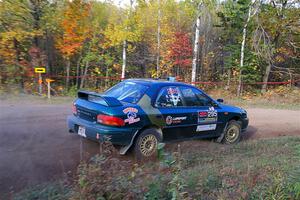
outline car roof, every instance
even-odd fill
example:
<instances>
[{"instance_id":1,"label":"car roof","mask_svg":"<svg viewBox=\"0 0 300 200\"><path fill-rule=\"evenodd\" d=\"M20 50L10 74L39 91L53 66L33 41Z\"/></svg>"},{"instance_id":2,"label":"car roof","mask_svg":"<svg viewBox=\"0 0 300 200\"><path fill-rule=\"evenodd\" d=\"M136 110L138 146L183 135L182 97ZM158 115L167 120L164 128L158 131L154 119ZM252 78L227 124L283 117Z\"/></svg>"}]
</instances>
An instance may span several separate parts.
<instances>
[{"instance_id":1,"label":"car roof","mask_svg":"<svg viewBox=\"0 0 300 200\"><path fill-rule=\"evenodd\" d=\"M170 81L162 79L126 79L125 81L138 83L149 86L154 85L166 86L173 85L180 86L184 85L187 86L191 86L190 84L182 83L184 82Z\"/></svg>"}]
</instances>

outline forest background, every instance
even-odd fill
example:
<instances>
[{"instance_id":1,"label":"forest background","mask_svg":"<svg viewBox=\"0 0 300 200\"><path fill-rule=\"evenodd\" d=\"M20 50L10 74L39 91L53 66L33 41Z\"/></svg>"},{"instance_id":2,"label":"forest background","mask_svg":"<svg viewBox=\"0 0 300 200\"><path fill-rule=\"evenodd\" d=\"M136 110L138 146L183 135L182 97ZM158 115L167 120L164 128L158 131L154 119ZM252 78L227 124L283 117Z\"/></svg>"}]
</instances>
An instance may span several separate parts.
<instances>
[{"instance_id":1,"label":"forest background","mask_svg":"<svg viewBox=\"0 0 300 200\"><path fill-rule=\"evenodd\" d=\"M195 84L199 87L205 88L210 87L225 89L235 94L239 95L245 92L266 92L268 88L279 85L298 86L300 77L300 19L299 14L300 4L299 0L133 0L126 6L115 5L113 1L75 0L71 1L63 0L1 0L0 8L0 89L5 92L16 91L35 94L38 90L38 75L34 71L34 67L46 67L46 73L42 75L45 84L45 78L53 78L52 89L53 94L63 94L85 88L101 91L106 88L125 78L166 78L172 75L181 81Z\"/></svg>"}]
</instances>

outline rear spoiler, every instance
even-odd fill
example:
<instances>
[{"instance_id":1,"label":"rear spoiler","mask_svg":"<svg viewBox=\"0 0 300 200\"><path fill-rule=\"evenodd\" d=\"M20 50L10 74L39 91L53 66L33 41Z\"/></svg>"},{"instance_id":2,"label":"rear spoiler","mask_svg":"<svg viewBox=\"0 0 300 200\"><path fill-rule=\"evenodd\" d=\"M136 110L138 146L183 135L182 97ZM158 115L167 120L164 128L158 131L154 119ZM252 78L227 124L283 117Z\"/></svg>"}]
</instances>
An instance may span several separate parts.
<instances>
[{"instance_id":1,"label":"rear spoiler","mask_svg":"<svg viewBox=\"0 0 300 200\"><path fill-rule=\"evenodd\" d=\"M122 106L122 103L117 99L113 97L106 96L95 92L83 91L79 91L78 94L78 98L81 99L82 99L96 103L106 106L113 107Z\"/></svg>"}]
</instances>

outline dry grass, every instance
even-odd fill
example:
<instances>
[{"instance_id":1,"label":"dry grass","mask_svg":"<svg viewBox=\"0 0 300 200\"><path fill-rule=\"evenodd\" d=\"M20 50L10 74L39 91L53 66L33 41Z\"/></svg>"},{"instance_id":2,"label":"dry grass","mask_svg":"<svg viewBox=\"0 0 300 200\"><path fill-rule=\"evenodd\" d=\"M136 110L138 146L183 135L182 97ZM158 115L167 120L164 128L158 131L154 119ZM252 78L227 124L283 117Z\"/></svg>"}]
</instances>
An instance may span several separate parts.
<instances>
[{"instance_id":1,"label":"dry grass","mask_svg":"<svg viewBox=\"0 0 300 200\"><path fill-rule=\"evenodd\" d=\"M137 163L131 160L126 161L113 154L108 154L94 157L90 163L84 163L79 166L77 176L73 184L65 190L56 190L61 196L56 193L54 197L63 197L61 198L53 198L50 195L48 199L151 199L273 199L296 199L300 197L300 137L280 137L282 138L246 141L234 146L223 145L210 142L199 142L199 144L189 148L188 142L180 143L180 147L176 147L168 148L160 152L160 157L164 159L142 163ZM39 199L38 196L31 192L31 196L26 196L27 199ZM19 195L17 199L23 197L27 193ZM46 192L50 190L43 190Z\"/></svg>"},{"instance_id":2,"label":"dry grass","mask_svg":"<svg viewBox=\"0 0 300 200\"><path fill-rule=\"evenodd\" d=\"M288 109L295 109L300 110L300 88L290 88L285 86L281 86L274 89L270 89L264 94L257 92L248 92L244 94L240 97L233 95L232 92L224 90L209 90L207 93L216 99L219 98L223 98L226 104L237 105L237 106L254 108L255 107L265 108Z\"/></svg>"}]
</instances>

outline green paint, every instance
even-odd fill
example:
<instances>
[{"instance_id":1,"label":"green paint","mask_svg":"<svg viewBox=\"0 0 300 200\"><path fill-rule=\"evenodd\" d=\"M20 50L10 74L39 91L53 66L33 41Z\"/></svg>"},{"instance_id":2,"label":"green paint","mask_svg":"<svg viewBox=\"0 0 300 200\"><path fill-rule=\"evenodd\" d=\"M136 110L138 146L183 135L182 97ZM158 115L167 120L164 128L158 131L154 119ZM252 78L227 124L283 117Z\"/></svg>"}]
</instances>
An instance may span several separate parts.
<instances>
[{"instance_id":1,"label":"green paint","mask_svg":"<svg viewBox=\"0 0 300 200\"><path fill-rule=\"evenodd\" d=\"M151 123L160 127L165 126L165 121L163 117L159 118L155 117L158 115L162 115L162 114L159 110L159 109L152 107L151 103L151 99L146 93L141 100L140 100L138 104L143 110L147 115L151 122Z\"/></svg>"}]
</instances>

